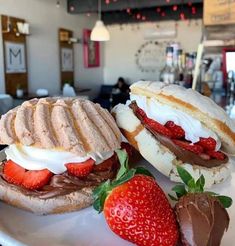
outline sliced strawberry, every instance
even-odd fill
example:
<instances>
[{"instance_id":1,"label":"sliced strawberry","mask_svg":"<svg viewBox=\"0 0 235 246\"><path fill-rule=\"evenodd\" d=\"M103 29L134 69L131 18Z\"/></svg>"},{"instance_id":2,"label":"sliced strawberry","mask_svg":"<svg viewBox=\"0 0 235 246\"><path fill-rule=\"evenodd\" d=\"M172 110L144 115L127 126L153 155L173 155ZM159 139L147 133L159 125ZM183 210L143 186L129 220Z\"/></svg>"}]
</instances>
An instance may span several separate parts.
<instances>
[{"instance_id":1,"label":"sliced strawberry","mask_svg":"<svg viewBox=\"0 0 235 246\"><path fill-rule=\"evenodd\" d=\"M172 134L172 138L178 139L184 137L185 135L185 131L182 129L183 128L177 125L172 121L168 121L165 125L171 132Z\"/></svg>"},{"instance_id":2,"label":"sliced strawberry","mask_svg":"<svg viewBox=\"0 0 235 246\"><path fill-rule=\"evenodd\" d=\"M13 162L14 161L8 160L9 161L5 162L3 172L4 174L4 178L10 183L17 185L21 185L23 181L25 173L25 169Z\"/></svg>"},{"instance_id":3,"label":"sliced strawberry","mask_svg":"<svg viewBox=\"0 0 235 246\"><path fill-rule=\"evenodd\" d=\"M121 142L121 149L126 150L127 153L129 158L132 157L134 149L129 143L125 142Z\"/></svg>"},{"instance_id":4,"label":"sliced strawberry","mask_svg":"<svg viewBox=\"0 0 235 246\"><path fill-rule=\"evenodd\" d=\"M201 137L199 142L196 143L198 144L204 148L206 150L212 151L215 150L216 146L216 140L210 137L208 138L203 138Z\"/></svg>"},{"instance_id":5,"label":"sliced strawberry","mask_svg":"<svg viewBox=\"0 0 235 246\"><path fill-rule=\"evenodd\" d=\"M173 139L173 142L180 147L184 149L195 153L196 154L201 154L203 152L203 148L199 145L191 144L190 142L184 141Z\"/></svg>"},{"instance_id":6,"label":"sliced strawberry","mask_svg":"<svg viewBox=\"0 0 235 246\"><path fill-rule=\"evenodd\" d=\"M118 162L117 157L115 154L114 155L100 164L94 165L94 171L106 171L111 169L113 165L114 165Z\"/></svg>"},{"instance_id":7,"label":"sliced strawberry","mask_svg":"<svg viewBox=\"0 0 235 246\"><path fill-rule=\"evenodd\" d=\"M218 152L214 151L208 151L206 152L210 157L220 160L224 160L225 158L225 154L221 153L223 152L217 151Z\"/></svg>"},{"instance_id":8,"label":"sliced strawberry","mask_svg":"<svg viewBox=\"0 0 235 246\"><path fill-rule=\"evenodd\" d=\"M145 112L140 108L138 107L136 110L137 115L139 115L143 118L146 118L147 116Z\"/></svg>"},{"instance_id":9,"label":"sliced strawberry","mask_svg":"<svg viewBox=\"0 0 235 246\"><path fill-rule=\"evenodd\" d=\"M80 177L86 177L92 170L94 166L95 161L92 159L90 159L86 161L81 163L69 163L65 165L67 168L68 173L75 176Z\"/></svg>"},{"instance_id":10,"label":"sliced strawberry","mask_svg":"<svg viewBox=\"0 0 235 246\"><path fill-rule=\"evenodd\" d=\"M160 134L161 134L170 138L172 137L172 134L170 130L163 125L151 119L147 118L144 119L145 123L146 124L153 130Z\"/></svg>"},{"instance_id":11,"label":"sliced strawberry","mask_svg":"<svg viewBox=\"0 0 235 246\"><path fill-rule=\"evenodd\" d=\"M32 189L33 190L42 188L45 185L49 182L52 175L53 175L50 171L46 169L38 171L28 171L23 168L17 164L10 160L5 163L3 173L4 173L4 177L8 182L13 184L22 186L28 189Z\"/></svg>"},{"instance_id":12,"label":"sliced strawberry","mask_svg":"<svg viewBox=\"0 0 235 246\"><path fill-rule=\"evenodd\" d=\"M48 170L46 169L42 169L44 170L33 171L29 171L25 172L24 178L22 184L25 188L32 190L36 190L41 188L47 184L49 183L50 179L51 178L53 174Z\"/></svg>"}]
</instances>

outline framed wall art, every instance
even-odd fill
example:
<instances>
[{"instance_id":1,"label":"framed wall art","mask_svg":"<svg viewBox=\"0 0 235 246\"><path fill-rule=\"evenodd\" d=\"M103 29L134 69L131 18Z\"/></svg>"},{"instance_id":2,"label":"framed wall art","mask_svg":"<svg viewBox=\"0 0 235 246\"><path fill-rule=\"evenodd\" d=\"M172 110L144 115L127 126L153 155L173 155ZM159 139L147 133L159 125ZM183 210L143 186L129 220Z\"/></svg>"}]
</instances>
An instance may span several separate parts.
<instances>
[{"instance_id":1,"label":"framed wall art","mask_svg":"<svg viewBox=\"0 0 235 246\"><path fill-rule=\"evenodd\" d=\"M74 69L75 65L74 60L74 49L73 44L70 40L73 36L73 31L67 29L61 28L59 28L58 33L59 48L60 56L59 54L60 62L60 71L61 85L61 89L65 85L63 84L68 83L72 86L74 86Z\"/></svg>"},{"instance_id":2,"label":"framed wall art","mask_svg":"<svg viewBox=\"0 0 235 246\"><path fill-rule=\"evenodd\" d=\"M17 89L22 89L26 96L28 92L28 76L27 69L28 71L27 58L27 51L26 34L16 35L18 28L17 23L26 23L25 19L3 15L1 15L1 28L2 32L1 32L3 43L4 62L5 92L13 96L16 96Z\"/></svg>"},{"instance_id":3,"label":"framed wall art","mask_svg":"<svg viewBox=\"0 0 235 246\"><path fill-rule=\"evenodd\" d=\"M25 44L23 43L10 42L6 41L5 44L5 55L6 69L6 73L25 73L26 71L25 49Z\"/></svg>"},{"instance_id":4,"label":"framed wall art","mask_svg":"<svg viewBox=\"0 0 235 246\"><path fill-rule=\"evenodd\" d=\"M71 71L71 73L74 69L73 60L73 49L71 48L61 48L61 70L64 72Z\"/></svg>"},{"instance_id":5,"label":"framed wall art","mask_svg":"<svg viewBox=\"0 0 235 246\"><path fill-rule=\"evenodd\" d=\"M87 29L84 29L83 32L83 47L84 63L84 67L89 68L95 67L99 67L100 65L100 51L99 42L93 41L90 40L91 30Z\"/></svg>"}]
</instances>

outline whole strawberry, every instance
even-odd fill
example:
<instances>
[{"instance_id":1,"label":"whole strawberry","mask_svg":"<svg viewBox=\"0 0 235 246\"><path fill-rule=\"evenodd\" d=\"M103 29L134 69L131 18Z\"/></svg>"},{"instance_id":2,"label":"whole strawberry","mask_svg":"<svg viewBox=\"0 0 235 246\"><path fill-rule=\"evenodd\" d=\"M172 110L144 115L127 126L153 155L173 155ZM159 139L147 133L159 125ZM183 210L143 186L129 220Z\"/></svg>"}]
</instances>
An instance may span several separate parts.
<instances>
[{"instance_id":1,"label":"whole strawberry","mask_svg":"<svg viewBox=\"0 0 235 246\"><path fill-rule=\"evenodd\" d=\"M94 192L95 200L94 206L100 213L103 209L106 221L111 229L111 230L124 239L132 242L140 246L144 245L151 246L176 246L178 239L178 229L174 213L163 191L162 190L148 171L142 168L132 169L128 170L128 159L125 151L117 151L118 156L120 161L121 167L117 175L117 179L112 182L108 181L97 188Z\"/></svg>"},{"instance_id":2,"label":"whole strawberry","mask_svg":"<svg viewBox=\"0 0 235 246\"><path fill-rule=\"evenodd\" d=\"M228 229L229 223L229 216L225 208L229 207L232 203L232 199L228 197L224 196L219 196L218 194L211 192L204 192L205 180L203 174L196 182L189 173L181 167L177 167L177 170L181 178L186 185L186 187L183 185L179 185L175 186L172 190L176 192L177 198L171 196L173 200L178 200L178 201L175 207L175 210L181 233L181 241L184 246L219 246L224 233Z\"/></svg>"}]
</instances>

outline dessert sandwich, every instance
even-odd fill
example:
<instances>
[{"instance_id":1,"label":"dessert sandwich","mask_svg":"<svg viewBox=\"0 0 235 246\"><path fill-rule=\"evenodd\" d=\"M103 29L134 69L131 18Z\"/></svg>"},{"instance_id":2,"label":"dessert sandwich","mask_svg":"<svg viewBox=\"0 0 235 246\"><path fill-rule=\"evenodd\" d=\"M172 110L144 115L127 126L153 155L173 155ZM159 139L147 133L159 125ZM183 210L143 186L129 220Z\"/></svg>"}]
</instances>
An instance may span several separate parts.
<instances>
[{"instance_id":1,"label":"dessert sandwich","mask_svg":"<svg viewBox=\"0 0 235 246\"><path fill-rule=\"evenodd\" d=\"M106 180L114 178L119 164L114 150L120 149L121 139L121 134L114 120L107 110L103 109L100 105L91 102L87 100L54 98L47 98L45 99L35 99L25 102L20 106L11 110L0 118L0 144L9 145L5 150L6 158L0 165L0 200L20 208L39 214L63 213L78 210L91 205L93 201L92 196L92 190Z\"/></svg>"},{"instance_id":2,"label":"dessert sandwich","mask_svg":"<svg viewBox=\"0 0 235 246\"><path fill-rule=\"evenodd\" d=\"M213 184L223 182L230 174L230 169L231 161L229 154L235 154L235 125L223 109L210 99L191 89L186 89L177 85L171 85L160 82L140 81L131 86L130 100L125 105L121 104L117 105L113 110L113 114L119 127L123 134L134 147L140 152L143 157L162 173L174 181L180 181L176 168L179 165L185 169L191 174L193 178L198 179L202 173L206 181L206 187L210 187Z\"/></svg>"}]
</instances>

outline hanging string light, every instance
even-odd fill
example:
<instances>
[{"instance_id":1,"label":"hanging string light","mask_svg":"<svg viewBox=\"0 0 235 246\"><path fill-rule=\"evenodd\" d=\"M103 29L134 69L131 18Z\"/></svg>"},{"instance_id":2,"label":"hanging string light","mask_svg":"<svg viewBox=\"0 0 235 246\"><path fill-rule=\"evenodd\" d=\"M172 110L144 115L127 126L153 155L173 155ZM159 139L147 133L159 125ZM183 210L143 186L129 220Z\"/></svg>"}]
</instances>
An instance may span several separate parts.
<instances>
[{"instance_id":1,"label":"hanging string light","mask_svg":"<svg viewBox=\"0 0 235 246\"><path fill-rule=\"evenodd\" d=\"M193 15L197 14L196 13L196 7L193 6L191 9L192 16Z\"/></svg>"},{"instance_id":2,"label":"hanging string light","mask_svg":"<svg viewBox=\"0 0 235 246\"><path fill-rule=\"evenodd\" d=\"M172 11L177 11L178 10L178 6L177 5L173 5L172 9L174 10Z\"/></svg>"},{"instance_id":3,"label":"hanging string light","mask_svg":"<svg viewBox=\"0 0 235 246\"><path fill-rule=\"evenodd\" d=\"M177 20L178 19L184 21L188 21L188 19L193 18L194 15L197 15L197 8L192 2L192 0L188 1L181 0L179 4L174 4L174 1L169 0L165 0L166 6L162 7L156 7L155 10L159 15L160 18L167 17L163 19L165 19L170 17L170 11L176 12L178 16ZM134 20L139 22L148 20L149 21L153 20L157 17L152 17L150 10L145 13L144 12L145 10L132 9L128 7L117 12L125 13L126 14L124 18L129 18L129 20L134 19ZM118 0L101 0L104 4L109 5L116 4L117 1L118 3ZM87 13L87 16L89 16L89 13Z\"/></svg>"},{"instance_id":4,"label":"hanging string light","mask_svg":"<svg viewBox=\"0 0 235 246\"><path fill-rule=\"evenodd\" d=\"M75 9L73 5L69 5L71 6L69 8L70 12L74 12Z\"/></svg>"},{"instance_id":5,"label":"hanging string light","mask_svg":"<svg viewBox=\"0 0 235 246\"><path fill-rule=\"evenodd\" d=\"M161 12L161 8L159 7L155 10L159 13Z\"/></svg>"},{"instance_id":6,"label":"hanging string light","mask_svg":"<svg viewBox=\"0 0 235 246\"><path fill-rule=\"evenodd\" d=\"M139 13L137 14L136 15L136 19L139 20L141 19L141 14Z\"/></svg>"},{"instance_id":7,"label":"hanging string light","mask_svg":"<svg viewBox=\"0 0 235 246\"><path fill-rule=\"evenodd\" d=\"M185 15L183 5L184 7L184 0L182 0L181 3L181 11L179 16L180 18L180 20L186 20L186 16Z\"/></svg>"},{"instance_id":8,"label":"hanging string light","mask_svg":"<svg viewBox=\"0 0 235 246\"><path fill-rule=\"evenodd\" d=\"M126 11L128 14L131 14L131 9L129 8L127 8Z\"/></svg>"},{"instance_id":9,"label":"hanging string light","mask_svg":"<svg viewBox=\"0 0 235 246\"><path fill-rule=\"evenodd\" d=\"M182 11L180 14L180 18L181 20L185 20L186 18L184 13Z\"/></svg>"}]
</instances>

